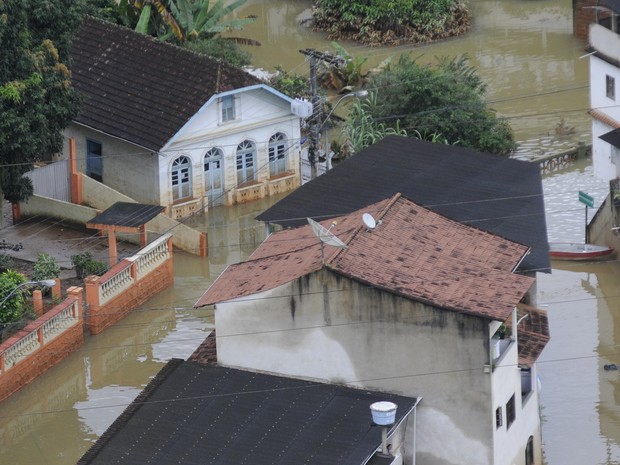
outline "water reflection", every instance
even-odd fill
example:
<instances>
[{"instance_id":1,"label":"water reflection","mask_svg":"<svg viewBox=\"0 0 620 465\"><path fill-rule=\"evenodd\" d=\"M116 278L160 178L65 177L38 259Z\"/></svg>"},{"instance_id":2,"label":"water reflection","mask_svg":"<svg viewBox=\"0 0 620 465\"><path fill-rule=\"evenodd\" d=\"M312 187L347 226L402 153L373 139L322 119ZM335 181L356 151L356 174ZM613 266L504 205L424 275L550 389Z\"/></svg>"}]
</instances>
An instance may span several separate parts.
<instances>
[{"instance_id":1,"label":"water reflection","mask_svg":"<svg viewBox=\"0 0 620 465\"><path fill-rule=\"evenodd\" d=\"M549 464L615 464L620 456L620 417L617 406L620 383L617 371L604 371L603 366L611 363L620 364L616 340L616 328L620 328L620 314L618 310L618 298L620 294L620 268L615 260L609 262L577 264L554 262L553 275L539 276L540 302L547 305L552 334L552 343L545 349L539 366L543 382L542 396L543 410L543 439L548 438L545 442L545 453Z\"/></svg>"}]
</instances>

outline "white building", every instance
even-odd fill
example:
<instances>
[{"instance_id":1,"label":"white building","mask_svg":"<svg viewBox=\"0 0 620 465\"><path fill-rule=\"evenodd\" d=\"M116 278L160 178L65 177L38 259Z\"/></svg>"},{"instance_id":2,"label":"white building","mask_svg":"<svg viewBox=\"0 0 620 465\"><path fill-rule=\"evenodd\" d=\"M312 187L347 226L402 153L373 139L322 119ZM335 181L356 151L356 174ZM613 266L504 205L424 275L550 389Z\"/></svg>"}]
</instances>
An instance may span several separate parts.
<instances>
[{"instance_id":1,"label":"white building","mask_svg":"<svg viewBox=\"0 0 620 465\"><path fill-rule=\"evenodd\" d=\"M325 224L347 247L342 249L320 242L309 225L272 234L245 262L229 267L195 305L216 305L217 359L219 365L304 378L424 398L418 409L417 444L406 444L403 463L433 465L465 464L488 465L522 465L541 464L541 437L535 363L549 337L545 312L517 306L535 282L533 278L513 273L529 248L436 214L397 194L392 197ZM362 224L362 213L372 216Z\"/></svg>"}]
</instances>

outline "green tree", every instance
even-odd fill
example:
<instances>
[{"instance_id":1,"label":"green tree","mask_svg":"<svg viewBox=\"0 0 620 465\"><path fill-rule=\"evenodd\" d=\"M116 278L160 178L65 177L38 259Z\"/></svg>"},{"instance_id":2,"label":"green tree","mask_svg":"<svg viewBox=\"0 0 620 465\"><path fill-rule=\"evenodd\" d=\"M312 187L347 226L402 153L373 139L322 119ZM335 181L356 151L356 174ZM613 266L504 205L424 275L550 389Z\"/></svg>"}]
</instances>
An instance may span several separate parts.
<instances>
[{"instance_id":1,"label":"green tree","mask_svg":"<svg viewBox=\"0 0 620 465\"><path fill-rule=\"evenodd\" d=\"M500 155L509 155L516 147L511 127L505 120L498 118L494 111L488 108L485 101L485 85L464 56L453 59L440 59L436 66L421 65L405 53L397 63L388 65L384 71L370 78L367 84L369 88L378 89L378 105L372 108L371 113L374 120L383 122L393 128L400 127L411 134L417 131L424 139L440 138L452 144L457 143L462 146Z\"/></svg>"},{"instance_id":2,"label":"green tree","mask_svg":"<svg viewBox=\"0 0 620 465\"><path fill-rule=\"evenodd\" d=\"M0 301L7 299L0 307L0 328L12 322L19 320L24 312L25 302L23 287L17 290L15 288L28 281L24 275L12 270L7 270L0 274ZM8 296L14 291L15 291L9 298Z\"/></svg>"},{"instance_id":3,"label":"green tree","mask_svg":"<svg viewBox=\"0 0 620 465\"><path fill-rule=\"evenodd\" d=\"M27 199L32 193L32 186L29 180L22 175L31 168L33 161L45 158L62 149L62 131L70 122L79 109L79 100L72 87L70 73L67 67L71 37L80 23L84 2L73 0L4 0L0 6L0 106L0 191L5 199L14 202Z\"/></svg>"}]
</instances>

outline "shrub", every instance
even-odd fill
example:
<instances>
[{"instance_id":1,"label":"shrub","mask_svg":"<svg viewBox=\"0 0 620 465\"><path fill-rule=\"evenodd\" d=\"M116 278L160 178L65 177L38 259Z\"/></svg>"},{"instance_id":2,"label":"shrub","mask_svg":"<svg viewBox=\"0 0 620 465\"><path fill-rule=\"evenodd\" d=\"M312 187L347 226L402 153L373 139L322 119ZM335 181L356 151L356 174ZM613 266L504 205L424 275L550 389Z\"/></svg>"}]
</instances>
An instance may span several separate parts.
<instances>
[{"instance_id":1,"label":"shrub","mask_svg":"<svg viewBox=\"0 0 620 465\"><path fill-rule=\"evenodd\" d=\"M33 281L37 281L56 278L60 276L60 268L57 263L55 258L46 253L40 253L35 264L33 273L31 277Z\"/></svg>"},{"instance_id":2,"label":"shrub","mask_svg":"<svg viewBox=\"0 0 620 465\"><path fill-rule=\"evenodd\" d=\"M1 255L0 253L0 272L3 271L13 268L14 264L12 257L6 254L2 253Z\"/></svg>"},{"instance_id":3,"label":"shrub","mask_svg":"<svg viewBox=\"0 0 620 465\"><path fill-rule=\"evenodd\" d=\"M82 253L71 256L71 261L76 272L76 276L81 279L83 279L90 275L101 275L106 272L108 268L106 264L102 262L94 260L89 252Z\"/></svg>"},{"instance_id":4,"label":"shrub","mask_svg":"<svg viewBox=\"0 0 620 465\"><path fill-rule=\"evenodd\" d=\"M0 305L0 326L3 327L9 323L17 321L21 318L24 311L25 302L24 295L24 288L16 290L16 288L29 280L24 275L12 270L8 270L0 274L0 302L10 296L7 300Z\"/></svg>"}]
</instances>

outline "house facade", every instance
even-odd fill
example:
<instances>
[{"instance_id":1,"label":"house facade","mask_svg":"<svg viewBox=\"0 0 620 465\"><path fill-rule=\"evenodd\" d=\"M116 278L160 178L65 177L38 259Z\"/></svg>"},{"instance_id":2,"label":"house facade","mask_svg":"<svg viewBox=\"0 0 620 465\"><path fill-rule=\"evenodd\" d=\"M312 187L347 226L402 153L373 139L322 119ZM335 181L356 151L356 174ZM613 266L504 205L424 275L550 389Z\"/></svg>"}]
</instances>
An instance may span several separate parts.
<instances>
[{"instance_id":1,"label":"house facade","mask_svg":"<svg viewBox=\"0 0 620 465\"><path fill-rule=\"evenodd\" d=\"M416 450L418 463L442 465L464 463L504 465L542 464L535 361L548 338L545 313L531 308L519 315L517 305L533 284L533 279L512 273L528 248L430 212L399 195L339 219L330 231L347 245L345 250L323 245L306 226L273 234L246 262L229 267L195 305L216 304L217 356L221 365L299 377L424 398L418 409L417 442L406 450ZM370 213L376 220L376 227L371 229L361 223L362 212ZM544 329L529 326L531 322L542 322ZM405 455L405 463L414 463L412 455Z\"/></svg>"},{"instance_id":2,"label":"house facade","mask_svg":"<svg viewBox=\"0 0 620 465\"><path fill-rule=\"evenodd\" d=\"M620 130L620 108L617 103L620 99L620 36L618 32L618 14L620 10L617 2L601 1L595 8L598 12L596 22L590 23L588 34L590 59L590 113L592 117L592 143L593 163L595 175L600 178L606 180L617 179L620 175L620 137L616 130Z\"/></svg>"},{"instance_id":3,"label":"house facade","mask_svg":"<svg viewBox=\"0 0 620 465\"><path fill-rule=\"evenodd\" d=\"M264 84L246 72L210 58L192 53L121 27L87 16L72 46L72 77L75 88L84 97L82 111L66 131L66 138L75 138L78 156L78 168L93 178L142 203L155 203L166 207L170 215L178 220L214 205L232 205L291 190L298 186L300 169L300 117L293 113L293 100ZM68 142L64 150L68 155Z\"/></svg>"}]
</instances>

